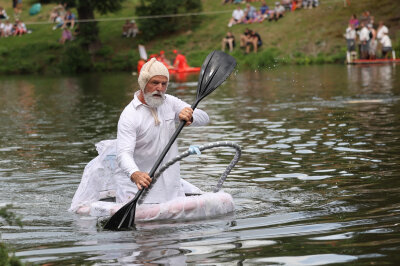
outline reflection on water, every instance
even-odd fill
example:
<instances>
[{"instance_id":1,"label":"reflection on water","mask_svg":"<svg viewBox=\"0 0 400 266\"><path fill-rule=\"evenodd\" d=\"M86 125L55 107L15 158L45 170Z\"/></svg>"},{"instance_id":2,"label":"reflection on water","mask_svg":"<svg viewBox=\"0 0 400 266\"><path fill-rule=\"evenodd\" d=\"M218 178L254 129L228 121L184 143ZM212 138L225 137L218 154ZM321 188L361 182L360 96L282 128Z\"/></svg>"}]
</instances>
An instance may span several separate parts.
<instances>
[{"instance_id":1,"label":"reflection on water","mask_svg":"<svg viewBox=\"0 0 400 266\"><path fill-rule=\"evenodd\" d=\"M96 155L94 144L101 140L115 137L119 114L132 97L137 86L133 76L128 74L88 75L77 77L2 77L0 84L0 155L0 203L13 203L15 212L23 217L24 227L1 226L1 238L15 247L18 256L26 260L38 263L119 265L124 264L218 264L222 265L243 264L319 265L335 263L352 264L392 264L400 259L399 254L400 188L399 184L400 124L399 119L400 69L392 65L376 66L336 66L282 67L265 71L238 72L199 105L210 114L211 124L201 128L185 128L179 137L179 144L182 151L190 145L225 140L238 142L243 148L242 158L224 183L224 190L234 197L237 212L228 216L202 221L165 222L138 224L136 230L125 232L110 232L98 230L95 218L74 216L66 211L79 182L85 164ZM200 157L192 156L182 162L182 175L203 190L211 190L233 155L229 148L204 152ZM187 75L183 80L173 77L168 91L190 103L195 100L197 75Z\"/></svg>"}]
</instances>

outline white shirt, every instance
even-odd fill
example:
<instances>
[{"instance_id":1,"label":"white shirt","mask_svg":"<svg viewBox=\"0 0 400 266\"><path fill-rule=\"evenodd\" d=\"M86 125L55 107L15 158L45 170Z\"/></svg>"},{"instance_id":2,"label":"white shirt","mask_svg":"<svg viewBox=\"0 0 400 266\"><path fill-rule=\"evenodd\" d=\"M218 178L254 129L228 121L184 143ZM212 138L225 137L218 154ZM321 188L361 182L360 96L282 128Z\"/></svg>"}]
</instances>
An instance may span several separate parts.
<instances>
[{"instance_id":1,"label":"white shirt","mask_svg":"<svg viewBox=\"0 0 400 266\"><path fill-rule=\"evenodd\" d=\"M285 9L282 5L277 5L279 6L275 6L275 12L278 13L284 13Z\"/></svg>"},{"instance_id":2,"label":"white shirt","mask_svg":"<svg viewBox=\"0 0 400 266\"><path fill-rule=\"evenodd\" d=\"M383 38L384 34L388 34L389 31L387 27L383 25L382 27L378 29L377 34L377 39L379 39Z\"/></svg>"},{"instance_id":3,"label":"white shirt","mask_svg":"<svg viewBox=\"0 0 400 266\"><path fill-rule=\"evenodd\" d=\"M356 39L356 32L353 28L349 27L346 30L345 38L348 39Z\"/></svg>"},{"instance_id":4,"label":"white shirt","mask_svg":"<svg viewBox=\"0 0 400 266\"><path fill-rule=\"evenodd\" d=\"M6 24L5 24L4 28L4 32L9 33L11 33L11 31L13 27L14 26L10 23Z\"/></svg>"},{"instance_id":5,"label":"white shirt","mask_svg":"<svg viewBox=\"0 0 400 266\"><path fill-rule=\"evenodd\" d=\"M190 105L175 97L170 95L166 95L165 102L157 108L158 117L160 122L160 125L155 125L155 121L149 107L138 100L138 92L136 92L134 98L126 107L122 113L118 122L117 145L117 160L119 165L123 172L116 175L117 191L117 201L121 202L125 202L133 197L137 191L137 185L130 180L130 176L136 171L149 172L157 159L175 131L175 122L179 122L179 113L185 107L190 107ZM184 195L180 177L180 165L177 163L168 168L158 179L145 199L145 203L161 203ZM190 125L197 126L206 125L209 121L208 115L200 109L196 109L193 114L193 123ZM177 142L175 141L160 166L167 162L178 155L178 149Z\"/></svg>"},{"instance_id":6,"label":"white shirt","mask_svg":"<svg viewBox=\"0 0 400 266\"><path fill-rule=\"evenodd\" d=\"M388 35L384 35L381 39L380 42L381 42L383 47L392 47L392 44L390 39Z\"/></svg>"},{"instance_id":7,"label":"white shirt","mask_svg":"<svg viewBox=\"0 0 400 266\"><path fill-rule=\"evenodd\" d=\"M232 12L232 16L235 20L239 20L243 18L242 17L244 16L244 11L241 9L236 9Z\"/></svg>"},{"instance_id":8,"label":"white shirt","mask_svg":"<svg viewBox=\"0 0 400 266\"><path fill-rule=\"evenodd\" d=\"M364 26L361 30L360 33L360 41L368 41L370 39L369 34L369 29L368 31L367 27Z\"/></svg>"}]
</instances>

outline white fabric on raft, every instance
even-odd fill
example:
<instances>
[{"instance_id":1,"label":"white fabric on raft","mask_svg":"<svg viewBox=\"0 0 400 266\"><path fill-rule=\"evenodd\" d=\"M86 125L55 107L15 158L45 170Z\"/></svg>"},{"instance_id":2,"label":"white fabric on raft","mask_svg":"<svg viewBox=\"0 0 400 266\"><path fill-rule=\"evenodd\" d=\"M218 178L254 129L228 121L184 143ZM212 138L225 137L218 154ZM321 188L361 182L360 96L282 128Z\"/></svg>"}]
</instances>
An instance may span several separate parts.
<instances>
[{"instance_id":1,"label":"white fabric on raft","mask_svg":"<svg viewBox=\"0 0 400 266\"><path fill-rule=\"evenodd\" d=\"M120 208L127 202L120 203L101 201L101 199L115 196L116 186L115 178L120 171L116 161L116 140L105 140L95 144L99 155L86 165L80 184L73 198L69 211L94 216L109 216L114 214ZM143 204L137 206L135 219L139 221L148 221L170 219L196 219L216 216L228 213L234 211L234 204L231 195L222 191L215 193L204 193L197 187L182 179L180 185L185 193L190 193L203 194L199 196L181 196L166 202L157 204Z\"/></svg>"},{"instance_id":2,"label":"white fabric on raft","mask_svg":"<svg viewBox=\"0 0 400 266\"><path fill-rule=\"evenodd\" d=\"M234 211L234 205L233 200L230 194L220 191L221 192L213 193L209 192L198 196L183 196L167 202L158 204L143 204L136 207L135 217L135 221L175 220L189 220L213 217L229 213ZM87 206L83 206L78 209L77 213L99 217L112 215L124 205L112 202L96 201Z\"/></svg>"}]
</instances>

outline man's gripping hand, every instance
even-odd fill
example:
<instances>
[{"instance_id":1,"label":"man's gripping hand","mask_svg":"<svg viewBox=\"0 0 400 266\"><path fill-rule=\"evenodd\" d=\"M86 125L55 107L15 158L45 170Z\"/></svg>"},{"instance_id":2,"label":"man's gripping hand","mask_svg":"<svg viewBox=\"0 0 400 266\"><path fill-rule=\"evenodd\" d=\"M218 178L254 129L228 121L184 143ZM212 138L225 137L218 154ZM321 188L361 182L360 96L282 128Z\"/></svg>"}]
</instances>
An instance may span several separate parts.
<instances>
[{"instance_id":1,"label":"man's gripping hand","mask_svg":"<svg viewBox=\"0 0 400 266\"><path fill-rule=\"evenodd\" d=\"M182 120L186 121L186 124L184 125L188 126L192 123L193 119L193 109L189 107L184 107L179 114L179 119Z\"/></svg>"},{"instance_id":2,"label":"man's gripping hand","mask_svg":"<svg viewBox=\"0 0 400 266\"><path fill-rule=\"evenodd\" d=\"M130 178L132 182L134 182L137 186L140 191L143 187L147 188L150 184L152 180L148 174L149 173L138 171L137 171L133 173Z\"/></svg>"}]
</instances>

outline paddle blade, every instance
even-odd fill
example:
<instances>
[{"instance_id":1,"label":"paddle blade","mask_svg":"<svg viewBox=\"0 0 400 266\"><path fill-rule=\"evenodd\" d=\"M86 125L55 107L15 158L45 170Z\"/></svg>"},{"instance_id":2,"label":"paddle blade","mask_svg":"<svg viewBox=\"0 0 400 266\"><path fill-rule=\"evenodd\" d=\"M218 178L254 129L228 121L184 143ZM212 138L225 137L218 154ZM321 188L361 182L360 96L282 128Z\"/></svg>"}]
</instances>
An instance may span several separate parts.
<instances>
[{"instance_id":1,"label":"paddle blade","mask_svg":"<svg viewBox=\"0 0 400 266\"><path fill-rule=\"evenodd\" d=\"M134 223L136 206L138 200L143 190L140 190L132 200L123 206L113 215L110 218L103 227L103 229L110 230L116 230L127 229L133 227Z\"/></svg>"},{"instance_id":2,"label":"paddle blade","mask_svg":"<svg viewBox=\"0 0 400 266\"><path fill-rule=\"evenodd\" d=\"M202 99L208 95L224 82L234 69L236 65L236 60L231 56L221 51L214 51L209 54L205 60L202 65L198 83L197 98L198 103Z\"/></svg>"}]
</instances>

